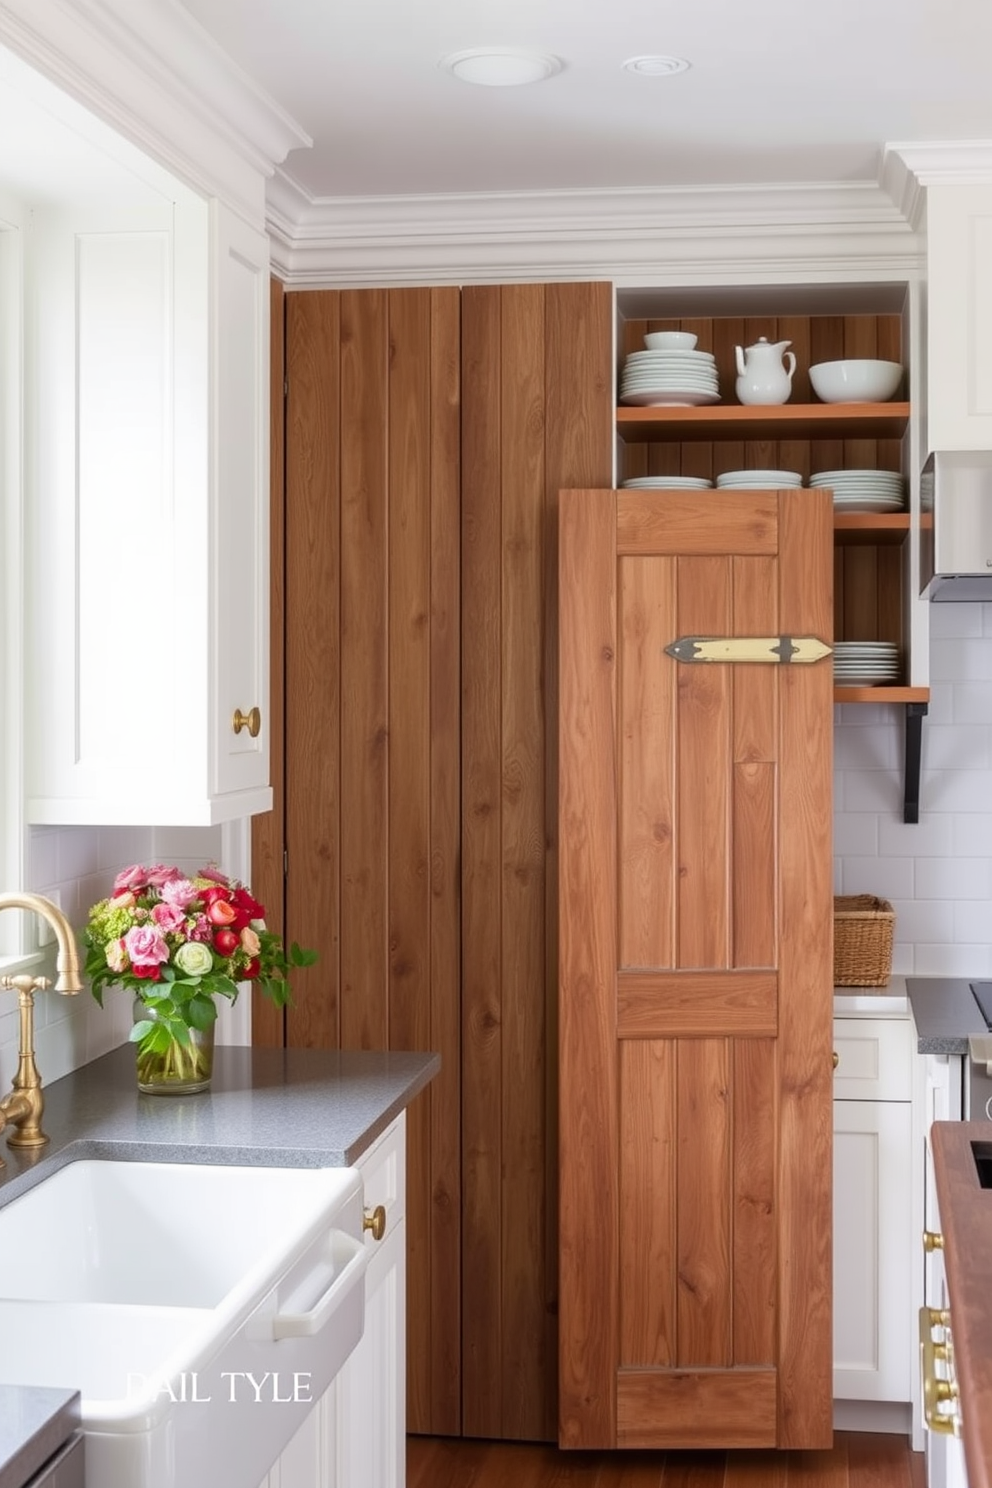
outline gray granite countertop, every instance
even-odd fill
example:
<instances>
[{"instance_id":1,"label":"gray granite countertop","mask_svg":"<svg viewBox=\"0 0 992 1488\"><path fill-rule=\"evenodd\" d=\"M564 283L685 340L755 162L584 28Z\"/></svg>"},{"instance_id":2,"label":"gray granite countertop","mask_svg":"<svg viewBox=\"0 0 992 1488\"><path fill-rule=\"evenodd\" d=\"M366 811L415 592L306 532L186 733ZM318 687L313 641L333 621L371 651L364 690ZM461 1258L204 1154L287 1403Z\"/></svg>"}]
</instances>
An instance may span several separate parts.
<instances>
[{"instance_id":1,"label":"gray granite countertop","mask_svg":"<svg viewBox=\"0 0 992 1488\"><path fill-rule=\"evenodd\" d=\"M1 1386L0 1391L0 1488L22 1488L73 1434L79 1426L79 1393L74 1391L26 1386Z\"/></svg>"},{"instance_id":2,"label":"gray granite countertop","mask_svg":"<svg viewBox=\"0 0 992 1488\"><path fill-rule=\"evenodd\" d=\"M968 1036L987 1033L986 1025L969 987L967 978L909 977L906 982L910 1005L918 1037L917 1048L920 1053L958 1055L968 1053Z\"/></svg>"},{"instance_id":3,"label":"gray granite countertop","mask_svg":"<svg viewBox=\"0 0 992 1488\"><path fill-rule=\"evenodd\" d=\"M0 1141L6 1167L0 1171L0 1206L68 1162L86 1157L264 1166L351 1166L440 1069L440 1056L428 1053L256 1049L226 1046L216 1048L211 1090L190 1096L145 1096L136 1090L134 1048L126 1044L46 1087L43 1126L51 1142L37 1154L13 1151Z\"/></svg>"}]
</instances>

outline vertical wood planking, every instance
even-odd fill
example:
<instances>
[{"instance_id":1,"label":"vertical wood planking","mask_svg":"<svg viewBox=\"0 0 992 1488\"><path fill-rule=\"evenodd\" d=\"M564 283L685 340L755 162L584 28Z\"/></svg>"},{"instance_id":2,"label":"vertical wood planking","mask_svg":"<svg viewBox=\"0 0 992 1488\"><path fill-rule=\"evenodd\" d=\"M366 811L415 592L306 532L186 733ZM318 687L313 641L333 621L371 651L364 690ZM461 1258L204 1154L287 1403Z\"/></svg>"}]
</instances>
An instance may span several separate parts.
<instances>
[{"instance_id":1,"label":"vertical wood planking","mask_svg":"<svg viewBox=\"0 0 992 1488\"><path fill-rule=\"evenodd\" d=\"M270 279L270 323L269 480L270 516L269 525L270 669L268 712L263 722L268 734L273 803L272 811L251 818L251 887L255 896L265 907L268 927L281 936L285 936L283 854L285 842L285 790L284 767L285 750L284 669L285 624L285 292L280 280ZM285 1039L285 1013L253 988L251 1010L252 1044L262 1047L282 1047Z\"/></svg>"},{"instance_id":2,"label":"vertical wood planking","mask_svg":"<svg viewBox=\"0 0 992 1488\"><path fill-rule=\"evenodd\" d=\"M732 1364L731 1231L731 1041L724 1039L682 1039L677 1044L677 1268L677 1364L684 1368L720 1368Z\"/></svg>"},{"instance_id":3,"label":"vertical wood planking","mask_svg":"<svg viewBox=\"0 0 992 1488\"><path fill-rule=\"evenodd\" d=\"M733 1360L735 1365L767 1365L776 1362L777 1199L775 1170L777 1109L776 1096L775 1041L762 1039L737 1039L733 1051L733 1248L735 1285L733 1299Z\"/></svg>"},{"instance_id":4,"label":"vertical wood planking","mask_svg":"<svg viewBox=\"0 0 992 1488\"><path fill-rule=\"evenodd\" d=\"M387 1004L386 1047L423 1050L429 1046L431 1027L430 813L431 395L431 331L429 290L390 291L387 298L388 392L385 437L387 484L386 527L388 782L387 817ZM433 1314L430 1281L430 1090L413 1103L407 1114L407 1161L412 1178L407 1194L408 1335L407 1393L411 1420L429 1420Z\"/></svg>"},{"instance_id":5,"label":"vertical wood planking","mask_svg":"<svg viewBox=\"0 0 992 1488\"><path fill-rule=\"evenodd\" d=\"M587 781L608 782L615 778L614 700L615 696L615 504L596 491L570 491L562 496L560 571L560 994L560 1334L558 1368L560 1396L559 1441L566 1447L613 1445L616 1437L615 1373L619 1339L617 1272L618 1143L616 1029L615 792L609 789L588 790ZM578 561L581 554L596 554L599 562Z\"/></svg>"},{"instance_id":6,"label":"vertical wood planking","mask_svg":"<svg viewBox=\"0 0 992 1488\"><path fill-rule=\"evenodd\" d=\"M780 893L779 1068L781 1099L779 1133L780 1286L779 1291L779 1446L830 1444L832 1437L831 1196L832 1120L832 670L828 662L782 670L783 716L780 803ZM787 634L826 634L831 623L829 586L822 581L830 572L833 543L832 505L827 494L808 491L780 492L780 624Z\"/></svg>"},{"instance_id":7,"label":"vertical wood planking","mask_svg":"<svg viewBox=\"0 0 992 1488\"><path fill-rule=\"evenodd\" d=\"M671 693L652 686L658 656L676 635L676 562L672 557L622 559L619 566L620 609L623 640L619 680L620 750L618 875L620 963L621 967L675 967L675 723Z\"/></svg>"},{"instance_id":8,"label":"vertical wood planking","mask_svg":"<svg viewBox=\"0 0 992 1488\"><path fill-rule=\"evenodd\" d=\"M501 705L503 689L501 642L501 291L494 287L468 287L462 291L462 470L463 474L462 597L462 972L463 1006L462 1071L463 1295L470 1300L462 1315L462 1387L463 1429L467 1435L500 1437L502 1414L502 1315L501 1308L502 1156L500 1147L502 1114L502 798Z\"/></svg>"},{"instance_id":9,"label":"vertical wood planking","mask_svg":"<svg viewBox=\"0 0 992 1488\"><path fill-rule=\"evenodd\" d=\"M557 1368L559 1293L558 1238L558 1014L559 992L558 937L558 611L558 492L564 488L612 486L616 396L612 364L614 302L612 283L549 284L545 289L546 385L544 532L545 536L543 657L545 700L545 834L547 846L544 992L547 1057L546 1072L545 1308L548 1367L544 1390L543 1436L555 1438L559 1413Z\"/></svg>"},{"instance_id":10,"label":"vertical wood planking","mask_svg":"<svg viewBox=\"0 0 992 1488\"><path fill-rule=\"evenodd\" d=\"M543 971L545 963L545 849L543 635L545 354L544 287L529 285L501 289L501 438L502 790L502 1125L500 1143L503 1190L501 1206L502 1396L501 1434L518 1439L541 1434L544 1383L548 1366L544 1309L545 1022Z\"/></svg>"},{"instance_id":11,"label":"vertical wood planking","mask_svg":"<svg viewBox=\"0 0 992 1488\"><path fill-rule=\"evenodd\" d=\"M620 1288L620 1366L672 1367L676 1360L676 1124L676 1044L670 1040L627 1040L620 1045L619 1243L622 1284Z\"/></svg>"},{"instance_id":12,"label":"vertical wood planking","mask_svg":"<svg viewBox=\"0 0 992 1488\"><path fill-rule=\"evenodd\" d=\"M678 900L677 905L678 967L726 968L730 963L730 865L728 861L731 766L731 669L723 666L683 664L669 658L667 665L677 668L677 850ZM730 633L732 607L730 562L722 557L680 557L677 561L677 636Z\"/></svg>"},{"instance_id":13,"label":"vertical wood planking","mask_svg":"<svg viewBox=\"0 0 992 1488\"><path fill-rule=\"evenodd\" d=\"M286 1040L290 1047L338 1048L340 1041L341 644L340 419L340 294L335 291L288 295L286 307L287 404L286 489L286 638L285 669L287 907L286 928L289 938L319 950L318 964L293 975L293 999L287 1011Z\"/></svg>"},{"instance_id":14,"label":"vertical wood planking","mask_svg":"<svg viewBox=\"0 0 992 1488\"><path fill-rule=\"evenodd\" d=\"M778 666L731 667L733 698L732 896L733 900L732 965L738 968L774 965L776 937L776 820L775 815ZM733 585L733 634L762 636L779 634L774 559L762 557L735 557L732 561Z\"/></svg>"},{"instance_id":15,"label":"vertical wood planking","mask_svg":"<svg viewBox=\"0 0 992 1488\"><path fill-rule=\"evenodd\" d=\"M460 1126L461 1077L460 962L460 557L461 523L460 439L460 295L450 287L431 290L430 671L430 912L431 940L430 1047L441 1052L442 1068L428 1090L431 1117L430 1214L430 1306L432 1310L429 1409L425 1418L419 1411L419 1390L408 1406L408 1429L456 1436L461 1430L461 1155Z\"/></svg>"},{"instance_id":16,"label":"vertical wood planking","mask_svg":"<svg viewBox=\"0 0 992 1488\"><path fill-rule=\"evenodd\" d=\"M341 1036L344 1047L381 1048L388 1047L388 711L387 436L388 402L388 291L346 291L341 294L341 479L341 626L342 630L341 709L342 780L348 783L341 796Z\"/></svg>"}]
</instances>

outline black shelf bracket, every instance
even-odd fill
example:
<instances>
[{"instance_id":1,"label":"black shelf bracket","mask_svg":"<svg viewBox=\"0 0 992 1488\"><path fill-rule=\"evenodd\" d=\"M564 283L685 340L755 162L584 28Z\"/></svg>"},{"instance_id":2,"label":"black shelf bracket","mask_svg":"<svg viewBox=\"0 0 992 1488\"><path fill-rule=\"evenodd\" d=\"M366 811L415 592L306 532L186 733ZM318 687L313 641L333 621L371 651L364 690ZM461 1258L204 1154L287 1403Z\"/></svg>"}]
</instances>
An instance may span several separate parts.
<instances>
[{"instance_id":1,"label":"black shelf bracket","mask_svg":"<svg viewBox=\"0 0 992 1488\"><path fill-rule=\"evenodd\" d=\"M904 823L919 824L921 762L922 756L922 722L928 711L928 702L911 702L906 704L904 775Z\"/></svg>"}]
</instances>

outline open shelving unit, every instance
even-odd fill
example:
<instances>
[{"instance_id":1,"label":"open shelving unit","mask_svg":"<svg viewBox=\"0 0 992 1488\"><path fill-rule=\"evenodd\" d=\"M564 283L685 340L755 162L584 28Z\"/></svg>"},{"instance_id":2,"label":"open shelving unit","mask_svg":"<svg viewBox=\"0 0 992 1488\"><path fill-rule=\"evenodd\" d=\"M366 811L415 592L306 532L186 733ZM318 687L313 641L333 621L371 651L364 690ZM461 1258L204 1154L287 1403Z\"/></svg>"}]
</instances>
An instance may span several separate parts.
<instances>
[{"instance_id":1,"label":"open shelving unit","mask_svg":"<svg viewBox=\"0 0 992 1488\"><path fill-rule=\"evenodd\" d=\"M629 352L641 348L646 330L680 329L696 332L700 348L713 352L724 402L703 406L617 406L618 482L635 475L694 474L714 478L726 469L763 467L799 470L805 482L814 471L847 468L904 469L912 405L907 401L853 404L817 403L807 378L810 364L847 356L904 360L905 327L895 294L891 300L852 297L852 308L839 313L796 313L800 302L793 297L786 313L757 311L753 297L745 315L733 313L730 287L713 301L715 313L706 314L706 298L700 291L698 316L668 314L678 298L668 290L652 302L646 290L621 309L617 349L619 366ZM922 726L929 705L929 687L909 684L912 677L910 638L905 627L910 513L874 514L838 510L835 515L835 638L895 641L904 661L904 682L891 686L835 687L836 704L902 706L906 725L904 821L918 821ZM748 345L759 337L790 341L798 357L790 400L784 405L746 406L733 401L736 345Z\"/></svg>"}]
</instances>

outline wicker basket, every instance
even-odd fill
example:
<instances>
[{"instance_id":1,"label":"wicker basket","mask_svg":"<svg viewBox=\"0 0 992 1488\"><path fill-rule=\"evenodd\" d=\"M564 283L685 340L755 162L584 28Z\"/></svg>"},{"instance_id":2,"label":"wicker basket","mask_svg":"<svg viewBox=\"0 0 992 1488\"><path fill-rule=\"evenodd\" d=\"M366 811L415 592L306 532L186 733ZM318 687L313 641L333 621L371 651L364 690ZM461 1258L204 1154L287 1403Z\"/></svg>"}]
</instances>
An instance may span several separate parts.
<instances>
[{"instance_id":1,"label":"wicker basket","mask_svg":"<svg viewBox=\"0 0 992 1488\"><path fill-rule=\"evenodd\" d=\"M834 985L848 987L885 987L890 980L895 914L889 901L870 895L834 896Z\"/></svg>"}]
</instances>

